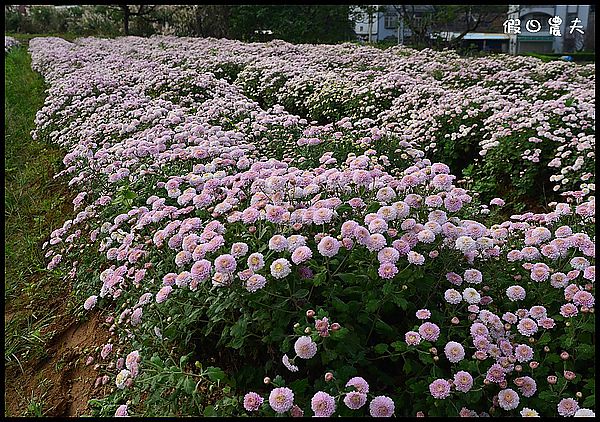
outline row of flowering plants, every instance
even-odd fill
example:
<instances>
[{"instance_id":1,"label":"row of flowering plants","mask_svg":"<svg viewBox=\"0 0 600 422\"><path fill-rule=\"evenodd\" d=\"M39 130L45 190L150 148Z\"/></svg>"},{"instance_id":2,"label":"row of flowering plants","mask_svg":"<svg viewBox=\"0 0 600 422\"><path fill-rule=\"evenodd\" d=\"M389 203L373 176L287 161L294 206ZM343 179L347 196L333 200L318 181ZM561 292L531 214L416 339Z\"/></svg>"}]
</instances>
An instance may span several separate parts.
<instances>
[{"instance_id":1,"label":"row of flowering plants","mask_svg":"<svg viewBox=\"0 0 600 422\"><path fill-rule=\"evenodd\" d=\"M302 46L280 42L244 44L236 41L163 38L145 54L153 58L171 49L186 49L174 59L182 67L212 72L242 88L244 93L265 107L281 104L289 111L322 123L334 122L349 117L355 120L367 118L375 120L379 126L389 128L405 139L418 143L430 159L450 165L458 176L468 176L489 201L496 194L507 194L513 208L524 208L512 203L517 199L534 198L540 202L559 198L558 193L574 190L594 190L595 134L595 73L592 65L584 66L557 61L548 63L529 57L508 57L504 55L465 60L453 52L415 51L401 46L385 50L348 44L336 46Z\"/></svg>"},{"instance_id":2,"label":"row of flowering plants","mask_svg":"<svg viewBox=\"0 0 600 422\"><path fill-rule=\"evenodd\" d=\"M566 416L594 414L594 361L595 201L589 190L568 191L544 213L522 213L503 218L504 199L481 202L479 194L457 186L449 165L428 159L421 142L367 115L329 116L312 122L262 98L251 99L236 80L250 65L243 60L250 51L292 58L308 50L312 59L336 48L273 43L245 46L224 40L181 40L170 37L110 39L84 38L72 43L52 37L31 40L32 65L48 82L48 98L37 116L34 136L65 148L63 177L79 192L73 202L78 215L53 232L45 246L48 268L70 278L86 312L104 311L112 339L95 354L98 384L113 383L111 396L89 403L96 415L475 416ZM322 66L361 67L345 59L351 55L368 71L365 51L344 46ZM398 69L410 68L410 55L396 54L384 62ZM219 60L225 46L238 47L241 59ZM440 67L452 67L453 55L440 52Z\"/></svg>"}]
</instances>

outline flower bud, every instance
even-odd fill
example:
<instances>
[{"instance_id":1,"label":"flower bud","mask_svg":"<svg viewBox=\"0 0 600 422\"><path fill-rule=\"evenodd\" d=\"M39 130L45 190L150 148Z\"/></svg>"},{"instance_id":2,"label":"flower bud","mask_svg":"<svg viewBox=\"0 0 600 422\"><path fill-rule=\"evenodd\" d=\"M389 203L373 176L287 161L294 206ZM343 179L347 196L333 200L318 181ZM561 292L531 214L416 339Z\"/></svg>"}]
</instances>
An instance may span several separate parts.
<instances>
[{"instance_id":1,"label":"flower bud","mask_svg":"<svg viewBox=\"0 0 600 422\"><path fill-rule=\"evenodd\" d=\"M327 382L331 381L334 377L332 373L331 372L327 372L324 377L326 382Z\"/></svg>"},{"instance_id":2,"label":"flower bud","mask_svg":"<svg viewBox=\"0 0 600 422\"><path fill-rule=\"evenodd\" d=\"M504 327L506 331L510 331L510 330L512 326L511 324L507 323L506 324L505 322Z\"/></svg>"},{"instance_id":3,"label":"flower bud","mask_svg":"<svg viewBox=\"0 0 600 422\"><path fill-rule=\"evenodd\" d=\"M503 389L507 387L507 382L508 381L504 380L502 381L501 381L499 385L501 389L502 388Z\"/></svg>"},{"instance_id":4,"label":"flower bud","mask_svg":"<svg viewBox=\"0 0 600 422\"><path fill-rule=\"evenodd\" d=\"M517 372L521 372L523 368L522 367L522 366L517 364L516 366L515 364L514 370Z\"/></svg>"},{"instance_id":5,"label":"flower bud","mask_svg":"<svg viewBox=\"0 0 600 422\"><path fill-rule=\"evenodd\" d=\"M557 377L555 376L549 376L548 375L547 380L548 383L553 385L557 383Z\"/></svg>"},{"instance_id":6,"label":"flower bud","mask_svg":"<svg viewBox=\"0 0 600 422\"><path fill-rule=\"evenodd\" d=\"M333 323L330 328L331 328L332 331L338 331L341 327L339 323Z\"/></svg>"},{"instance_id":7,"label":"flower bud","mask_svg":"<svg viewBox=\"0 0 600 422\"><path fill-rule=\"evenodd\" d=\"M315 311L311 309L309 310L307 310L306 313L307 318L313 318L315 314Z\"/></svg>"},{"instance_id":8,"label":"flower bud","mask_svg":"<svg viewBox=\"0 0 600 422\"><path fill-rule=\"evenodd\" d=\"M577 398L582 398L582 392L578 391L579 392L575 392L577 393L575 394Z\"/></svg>"},{"instance_id":9,"label":"flower bud","mask_svg":"<svg viewBox=\"0 0 600 422\"><path fill-rule=\"evenodd\" d=\"M434 355L437 355L437 349L435 347L431 347L429 350L430 353Z\"/></svg>"},{"instance_id":10,"label":"flower bud","mask_svg":"<svg viewBox=\"0 0 600 422\"><path fill-rule=\"evenodd\" d=\"M525 382L523 378L521 377L514 379L514 384L518 386L519 387L523 386L524 382ZM500 388L506 388L504 387L500 386L502 387Z\"/></svg>"},{"instance_id":11,"label":"flower bud","mask_svg":"<svg viewBox=\"0 0 600 422\"><path fill-rule=\"evenodd\" d=\"M489 385L490 383L490 382L487 378L483 380L483 382L485 385Z\"/></svg>"},{"instance_id":12,"label":"flower bud","mask_svg":"<svg viewBox=\"0 0 600 422\"><path fill-rule=\"evenodd\" d=\"M299 323L295 323L293 327L296 328L297 328L301 325Z\"/></svg>"},{"instance_id":13,"label":"flower bud","mask_svg":"<svg viewBox=\"0 0 600 422\"><path fill-rule=\"evenodd\" d=\"M549 352L550 350L550 348L548 346L544 346L543 350L546 352Z\"/></svg>"},{"instance_id":14,"label":"flower bud","mask_svg":"<svg viewBox=\"0 0 600 422\"><path fill-rule=\"evenodd\" d=\"M528 339L528 342L532 344L535 343L535 338L531 337Z\"/></svg>"},{"instance_id":15,"label":"flower bud","mask_svg":"<svg viewBox=\"0 0 600 422\"><path fill-rule=\"evenodd\" d=\"M536 369L539 365L540 364L536 361L531 361L529 364L530 368L532 369Z\"/></svg>"},{"instance_id":16,"label":"flower bud","mask_svg":"<svg viewBox=\"0 0 600 422\"><path fill-rule=\"evenodd\" d=\"M565 370L564 373L564 377L568 380L570 381L576 378L576 374L575 373L571 371Z\"/></svg>"},{"instance_id":17,"label":"flower bud","mask_svg":"<svg viewBox=\"0 0 600 422\"><path fill-rule=\"evenodd\" d=\"M266 383L267 385L271 383L271 381L270 377L265 377L263 381L265 385Z\"/></svg>"},{"instance_id":18,"label":"flower bud","mask_svg":"<svg viewBox=\"0 0 600 422\"><path fill-rule=\"evenodd\" d=\"M564 324L568 327L572 326L571 325L571 322L569 321L568 321Z\"/></svg>"},{"instance_id":19,"label":"flower bud","mask_svg":"<svg viewBox=\"0 0 600 422\"><path fill-rule=\"evenodd\" d=\"M439 361L439 355L438 357L437 355L433 357L433 359L435 362Z\"/></svg>"},{"instance_id":20,"label":"flower bud","mask_svg":"<svg viewBox=\"0 0 600 422\"><path fill-rule=\"evenodd\" d=\"M587 313L589 312L589 308L585 306L582 306L580 310L581 310L582 313Z\"/></svg>"},{"instance_id":21,"label":"flower bud","mask_svg":"<svg viewBox=\"0 0 600 422\"><path fill-rule=\"evenodd\" d=\"M460 322L459 318L458 317L454 317L451 319L451 323L456 325L457 324L461 323Z\"/></svg>"},{"instance_id":22,"label":"flower bud","mask_svg":"<svg viewBox=\"0 0 600 422\"><path fill-rule=\"evenodd\" d=\"M402 285L402 290L407 290L408 288L408 286L406 285Z\"/></svg>"},{"instance_id":23,"label":"flower bud","mask_svg":"<svg viewBox=\"0 0 600 422\"><path fill-rule=\"evenodd\" d=\"M310 327L306 327L304 331L305 334L310 334L312 331Z\"/></svg>"},{"instance_id":24,"label":"flower bud","mask_svg":"<svg viewBox=\"0 0 600 422\"><path fill-rule=\"evenodd\" d=\"M563 351L560 355L560 356L562 360L566 360L569 359L569 353L565 351Z\"/></svg>"},{"instance_id":25,"label":"flower bud","mask_svg":"<svg viewBox=\"0 0 600 422\"><path fill-rule=\"evenodd\" d=\"M425 416L424 412L420 411L416 413L416 417L425 417Z\"/></svg>"},{"instance_id":26,"label":"flower bud","mask_svg":"<svg viewBox=\"0 0 600 422\"><path fill-rule=\"evenodd\" d=\"M250 226L248 229L249 232L251 233L255 233L257 229L255 226Z\"/></svg>"}]
</instances>

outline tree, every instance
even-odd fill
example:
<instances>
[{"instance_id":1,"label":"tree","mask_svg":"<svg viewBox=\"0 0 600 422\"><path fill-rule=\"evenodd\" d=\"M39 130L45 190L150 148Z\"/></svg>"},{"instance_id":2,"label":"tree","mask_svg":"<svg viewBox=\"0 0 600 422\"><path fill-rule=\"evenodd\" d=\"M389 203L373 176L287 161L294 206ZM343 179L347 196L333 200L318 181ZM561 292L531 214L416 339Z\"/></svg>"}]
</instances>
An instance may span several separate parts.
<instances>
[{"instance_id":1,"label":"tree","mask_svg":"<svg viewBox=\"0 0 600 422\"><path fill-rule=\"evenodd\" d=\"M130 22L132 18L137 17L141 18L147 22L157 22L159 21L153 14L157 7L157 5L113 5L116 7L120 8L123 14L123 28L125 36L130 34Z\"/></svg>"},{"instance_id":2,"label":"tree","mask_svg":"<svg viewBox=\"0 0 600 422\"><path fill-rule=\"evenodd\" d=\"M441 47L456 48L467 34L475 31L482 26L489 24L507 13L507 5L430 5L426 6L402 5L394 5L395 10L399 13L404 23L411 31L411 37L412 43L418 46L432 47L436 44ZM431 37L444 31L449 32L457 29L458 36L451 39L445 39L441 37Z\"/></svg>"},{"instance_id":3,"label":"tree","mask_svg":"<svg viewBox=\"0 0 600 422\"><path fill-rule=\"evenodd\" d=\"M272 31L272 37L295 43L334 43L351 39L353 33L349 6L345 5L237 5L232 8L230 21L231 29L231 35L235 38L247 41L261 41L261 31Z\"/></svg>"}]
</instances>

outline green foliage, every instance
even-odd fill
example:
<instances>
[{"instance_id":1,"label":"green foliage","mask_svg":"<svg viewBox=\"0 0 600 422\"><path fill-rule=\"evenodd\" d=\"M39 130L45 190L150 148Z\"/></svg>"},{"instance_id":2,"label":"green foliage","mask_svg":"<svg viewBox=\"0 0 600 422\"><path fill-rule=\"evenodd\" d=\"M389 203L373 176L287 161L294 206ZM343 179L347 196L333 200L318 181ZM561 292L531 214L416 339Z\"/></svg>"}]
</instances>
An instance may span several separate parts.
<instances>
[{"instance_id":1,"label":"green foliage","mask_svg":"<svg viewBox=\"0 0 600 422\"><path fill-rule=\"evenodd\" d=\"M296 43L332 43L349 40L353 33L351 23L349 19L349 7L345 5L239 5L233 8L230 19L232 36L245 41L263 41L266 34L262 35L259 31L268 30L272 31L272 39L281 39L285 41Z\"/></svg>"}]
</instances>

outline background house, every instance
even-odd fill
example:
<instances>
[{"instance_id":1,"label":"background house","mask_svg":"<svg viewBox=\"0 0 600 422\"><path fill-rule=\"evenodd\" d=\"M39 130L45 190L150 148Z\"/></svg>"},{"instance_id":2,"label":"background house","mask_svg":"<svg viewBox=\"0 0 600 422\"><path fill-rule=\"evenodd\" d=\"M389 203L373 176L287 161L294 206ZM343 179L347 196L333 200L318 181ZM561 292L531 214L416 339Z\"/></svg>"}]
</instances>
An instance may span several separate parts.
<instances>
[{"instance_id":1,"label":"background house","mask_svg":"<svg viewBox=\"0 0 600 422\"><path fill-rule=\"evenodd\" d=\"M542 53L566 53L584 50L594 51L595 5L506 5L505 12L490 14L464 36L454 47L469 47L479 50L509 53L514 54L533 52ZM423 21L430 39L439 38L446 42L459 38L470 24L462 15L459 19L450 19L431 24L430 16L437 10L435 5L370 5L354 8L354 29L358 39L367 42L377 42L394 40L399 44L414 45L416 36L409 26L418 29L419 21ZM507 19L520 19L520 34L505 33L504 23ZM562 21L560 28L561 37L551 34L548 20L558 15ZM527 20L537 20L542 25L539 31L529 32L526 26ZM474 21L484 13L481 6L472 6L469 18ZM569 28L575 18L579 18L582 34L576 30L571 33Z\"/></svg>"},{"instance_id":2,"label":"background house","mask_svg":"<svg viewBox=\"0 0 600 422\"><path fill-rule=\"evenodd\" d=\"M590 37L586 37L589 28L593 33L594 20L593 15L595 11L594 5L509 5L508 19L520 19L521 34L510 34L509 53L514 54L531 52L542 53L565 53L593 49L593 44L585 46ZM560 36L551 35L550 30L549 19L559 15L562 21L559 27ZM536 32L528 31L526 24L527 20L537 20L541 25L541 29ZM571 32L569 28L576 17L580 20L579 24L583 34L576 30Z\"/></svg>"}]
</instances>

